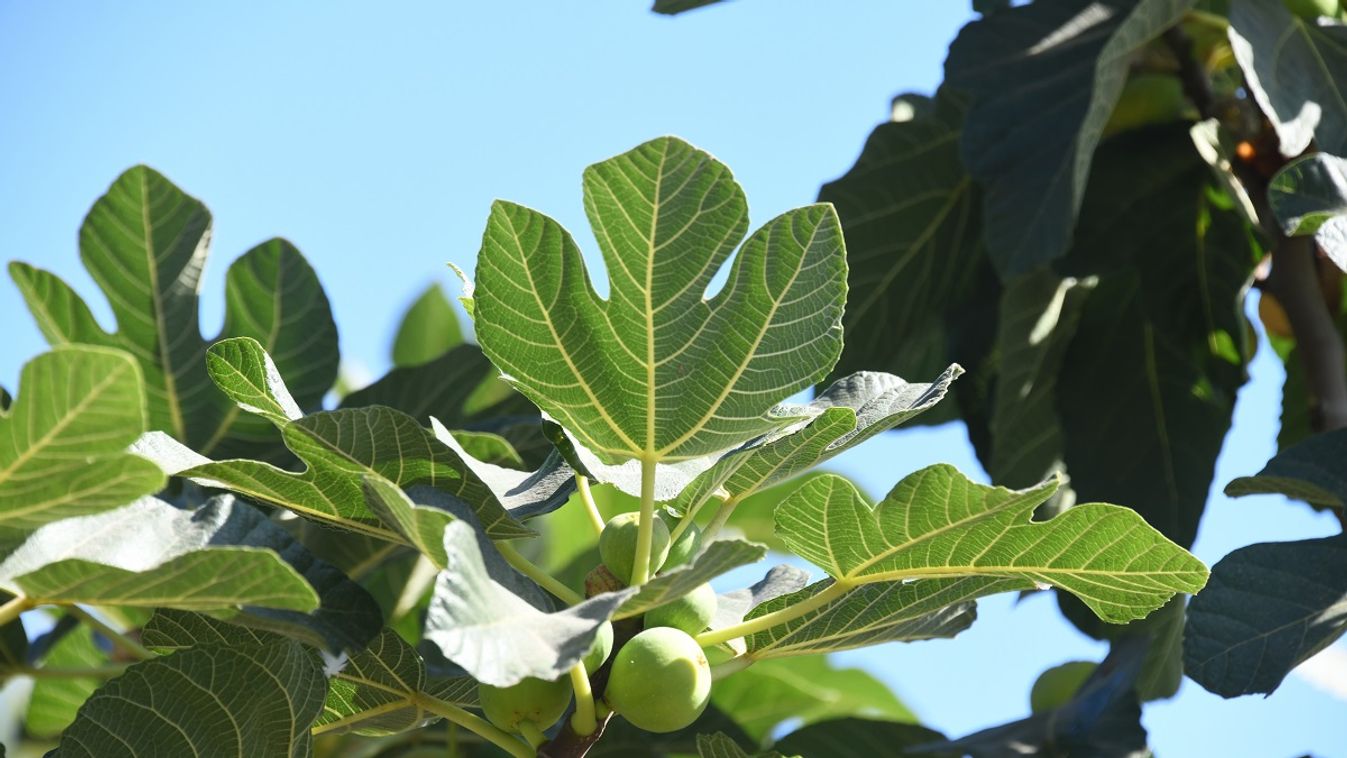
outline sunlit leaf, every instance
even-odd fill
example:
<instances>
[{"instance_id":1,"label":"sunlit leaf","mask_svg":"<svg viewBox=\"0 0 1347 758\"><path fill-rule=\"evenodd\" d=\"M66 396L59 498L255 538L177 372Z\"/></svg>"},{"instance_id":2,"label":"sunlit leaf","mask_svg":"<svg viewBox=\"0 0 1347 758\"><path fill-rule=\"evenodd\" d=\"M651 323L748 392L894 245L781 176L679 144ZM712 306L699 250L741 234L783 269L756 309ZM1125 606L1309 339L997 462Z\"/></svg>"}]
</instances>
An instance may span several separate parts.
<instances>
[{"instance_id":1,"label":"sunlit leaf","mask_svg":"<svg viewBox=\"0 0 1347 758\"><path fill-rule=\"evenodd\" d=\"M201 273L207 258L211 219L206 207L150 168L138 165L121 175L93 207L80 229L81 260L107 297L118 325L117 333L105 333L79 295L55 275L20 262L11 263L10 272L48 341L54 345L76 343L122 348L136 357L145 378L149 428L164 431L206 455L261 454L276 447L276 435L267 423L248 415L214 390L206 372L205 351L212 341L201 338L198 325L198 296ZM316 407L335 379L338 361L337 333L327 299L312 269L290 242L275 239L262 243L234 262L227 271L225 323L220 337L248 336L258 339L273 357L302 409Z\"/></svg>"},{"instance_id":2,"label":"sunlit leaf","mask_svg":"<svg viewBox=\"0 0 1347 758\"><path fill-rule=\"evenodd\" d=\"M737 502L764 488L793 477L883 432L896 427L932 408L944 398L951 384L963 372L959 366L951 366L931 383L909 383L894 375L874 372L862 372L839 379L806 406L779 406L779 416L793 415L805 419L766 435L722 456L704 472L697 476L667 508L676 515L696 510L718 493Z\"/></svg>"},{"instance_id":3,"label":"sunlit leaf","mask_svg":"<svg viewBox=\"0 0 1347 758\"><path fill-rule=\"evenodd\" d=\"M65 347L37 356L23 367L18 398L7 413L0 415L0 535L9 539L58 519L104 511L160 489L165 475L152 463L124 451L144 431L145 417L141 375L133 359L120 351L88 347Z\"/></svg>"},{"instance_id":4,"label":"sunlit leaf","mask_svg":"<svg viewBox=\"0 0 1347 758\"><path fill-rule=\"evenodd\" d=\"M705 548L686 565L653 578L639 588L639 592L623 603L616 615L616 619L640 615L651 609L675 600L714 578L732 569L761 560L767 553L765 546L743 541L726 539L713 542Z\"/></svg>"},{"instance_id":5,"label":"sunlit leaf","mask_svg":"<svg viewBox=\"0 0 1347 758\"><path fill-rule=\"evenodd\" d=\"M438 283L428 286L406 311L400 324L394 340L391 357L394 365L398 367L416 366L432 361L464 341L453 307Z\"/></svg>"},{"instance_id":6,"label":"sunlit leaf","mask_svg":"<svg viewBox=\"0 0 1347 758\"><path fill-rule=\"evenodd\" d=\"M1045 522L1031 522L1034 509L1056 491L1058 483L1051 479L1031 489L1016 491L976 484L948 465L935 465L915 472L899 482L883 501L872 508L850 482L839 478L816 478L784 501L777 511L778 533L796 553L825 569L837 581L851 585L919 579L970 577L1004 579L1014 588L1028 589L1040 583L1058 586L1081 598L1104 620L1117 623L1146 616L1178 592L1197 592L1205 583L1207 571L1201 562L1148 526L1133 510L1105 504L1078 505Z\"/></svg>"},{"instance_id":7,"label":"sunlit leaf","mask_svg":"<svg viewBox=\"0 0 1347 758\"><path fill-rule=\"evenodd\" d=\"M703 299L709 283L746 233L748 216L742 190L722 164L684 142L666 136L585 170L585 204L609 273L610 296L605 300L595 295L575 242L553 219L521 206L498 201L493 207L478 260L475 300L476 325L481 346L507 379L605 464L627 461L674 462L722 452L780 426L788 420L767 416L775 403L821 379L831 368L841 349L841 316L845 290L845 256L837 217L829 206L818 205L787 212L747 238L735 258L726 285L712 300ZM655 499L672 499L678 488L657 481Z\"/></svg>"},{"instance_id":8,"label":"sunlit leaf","mask_svg":"<svg viewBox=\"0 0 1347 758\"><path fill-rule=\"evenodd\" d=\"M604 594L563 610L551 612L540 592L512 570L485 540L480 540L472 527L461 521L452 521L444 529L444 550L450 561L448 567L438 575L426 622L424 639L438 647L444 656L480 681L497 686L511 686L526 677L554 680L564 675L587 653L600 627L635 590Z\"/></svg>"},{"instance_id":9,"label":"sunlit leaf","mask_svg":"<svg viewBox=\"0 0 1347 758\"><path fill-rule=\"evenodd\" d=\"M194 511L182 511L154 498L145 498L110 512L55 521L37 530L0 563L0 587L38 602L200 609L224 609L247 605L307 612L319 607L319 597L297 569L285 561L280 553L294 543L292 538L255 509L226 496L213 499Z\"/></svg>"}]
</instances>

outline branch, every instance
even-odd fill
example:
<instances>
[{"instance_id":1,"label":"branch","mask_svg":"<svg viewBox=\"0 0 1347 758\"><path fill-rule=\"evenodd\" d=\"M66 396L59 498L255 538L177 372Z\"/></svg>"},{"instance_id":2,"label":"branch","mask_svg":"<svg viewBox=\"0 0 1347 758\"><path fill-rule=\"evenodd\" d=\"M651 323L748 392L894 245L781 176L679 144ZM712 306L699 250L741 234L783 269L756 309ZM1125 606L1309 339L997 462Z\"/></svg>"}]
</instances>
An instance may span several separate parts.
<instances>
[{"instance_id":1,"label":"branch","mask_svg":"<svg viewBox=\"0 0 1347 758\"><path fill-rule=\"evenodd\" d=\"M1347 358L1344 354L1342 338L1324 300L1317 272L1316 248L1312 237L1279 237L1272 251L1272 269L1264 288L1274 295L1284 310L1295 338L1297 354L1306 373L1312 426L1315 432L1330 431L1347 427Z\"/></svg>"}]
</instances>

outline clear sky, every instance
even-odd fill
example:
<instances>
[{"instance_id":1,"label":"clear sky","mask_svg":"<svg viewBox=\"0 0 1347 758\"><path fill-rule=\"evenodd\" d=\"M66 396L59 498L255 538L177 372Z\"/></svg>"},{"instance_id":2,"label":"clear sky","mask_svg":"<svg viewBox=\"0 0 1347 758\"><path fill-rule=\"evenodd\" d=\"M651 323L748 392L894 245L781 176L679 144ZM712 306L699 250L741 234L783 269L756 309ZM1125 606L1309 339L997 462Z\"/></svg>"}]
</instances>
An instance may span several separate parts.
<instances>
[{"instance_id":1,"label":"clear sky","mask_svg":"<svg viewBox=\"0 0 1347 758\"><path fill-rule=\"evenodd\" d=\"M318 270L333 304L346 360L381 374L396 317L411 297L433 279L457 291L445 262L471 267L491 200L500 196L538 208L564 223L593 251L581 204L580 173L585 166L661 134L678 134L724 159L747 190L755 224L815 198L819 184L845 172L896 92L931 91L940 79L946 45L969 16L968 2L743 0L675 19L653 16L645 0L326 3L0 2L0 257L23 259L56 271L82 291L107 324L108 309L77 259L76 230L89 205L123 169L146 162L207 203L215 215L214 251L203 288L203 332L214 335L221 324L223 271L246 248L275 235L293 240ZM1015 605L1006 597L982 602L978 624L956 640L882 647L839 657L880 675L933 727L955 735L1026 715L1029 687L1040 670L1071 658L1099 658L1103 651L1062 622L1050 598L1041 595ZM1222 701L1187 681L1177 699L1146 709L1153 745L1161 756L1347 756L1347 649L1341 643L1270 697ZM1334 520L1271 496L1231 501L1218 494L1224 481L1259 469L1273 449L1281 371L1264 349L1241 399L1196 551L1209 564L1243 543L1334 534ZM984 478L958 425L886 435L836 463L874 495L883 495L901 473L944 460ZM12 284L0 281L0 383L13 391L20 366L44 347Z\"/></svg>"}]
</instances>

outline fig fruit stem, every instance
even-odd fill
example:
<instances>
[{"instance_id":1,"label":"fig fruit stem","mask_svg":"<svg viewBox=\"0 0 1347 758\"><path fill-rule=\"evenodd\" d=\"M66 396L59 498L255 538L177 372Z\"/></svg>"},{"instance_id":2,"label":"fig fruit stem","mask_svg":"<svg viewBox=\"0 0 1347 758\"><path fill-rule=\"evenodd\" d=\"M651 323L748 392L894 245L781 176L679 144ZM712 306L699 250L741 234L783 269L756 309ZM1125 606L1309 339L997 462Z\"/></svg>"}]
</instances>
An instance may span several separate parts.
<instances>
[{"instance_id":1,"label":"fig fruit stem","mask_svg":"<svg viewBox=\"0 0 1347 758\"><path fill-rule=\"evenodd\" d=\"M579 736L587 736L593 734L597 727L596 711L590 681L583 662L577 664L570 669L570 676L575 695L576 704L574 713L571 720L571 727Z\"/></svg>"},{"instance_id":2,"label":"fig fruit stem","mask_svg":"<svg viewBox=\"0 0 1347 758\"><path fill-rule=\"evenodd\" d=\"M535 722L526 720L519 723L519 729L520 733L525 739L535 750L540 746L547 742L546 736Z\"/></svg>"},{"instance_id":3,"label":"fig fruit stem","mask_svg":"<svg viewBox=\"0 0 1347 758\"><path fill-rule=\"evenodd\" d=\"M704 544L709 544L724 526L738 504L738 498L731 496L724 499L703 533L702 539Z\"/></svg>"},{"instance_id":4,"label":"fig fruit stem","mask_svg":"<svg viewBox=\"0 0 1347 758\"><path fill-rule=\"evenodd\" d=\"M583 602L583 598L576 592L567 587L558 580L530 561L508 542L503 541L496 543L497 549L511 566L561 600L569 605L576 605Z\"/></svg>"},{"instance_id":5,"label":"fig fruit stem","mask_svg":"<svg viewBox=\"0 0 1347 758\"><path fill-rule=\"evenodd\" d=\"M596 535L601 535L606 523L595 502L586 476L577 474L576 479L577 488L583 505L594 529Z\"/></svg>"},{"instance_id":6,"label":"fig fruit stem","mask_svg":"<svg viewBox=\"0 0 1347 758\"><path fill-rule=\"evenodd\" d=\"M108 639L112 644L128 654L140 660L145 660L155 657L154 653L137 641L77 605L67 607L67 612L81 621Z\"/></svg>"},{"instance_id":7,"label":"fig fruit stem","mask_svg":"<svg viewBox=\"0 0 1347 758\"><path fill-rule=\"evenodd\" d=\"M688 509L675 528L671 533L670 540L671 545L677 543L679 539L692 525L704 506L713 499L719 499L723 501L727 498L717 494L711 496L703 499Z\"/></svg>"},{"instance_id":8,"label":"fig fruit stem","mask_svg":"<svg viewBox=\"0 0 1347 758\"><path fill-rule=\"evenodd\" d=\"M411 698L411 704L418 706L424 710L442 717L451 723L461 726L475 733L499 747L515 758L534 758L535 750L518 739L495 726L486 720L459 707L422 693L418 693Z\"/></svg>"},{"instance_id":9,"label":"fig fruit stem","mask_svg":"<svg viewBox=\"0 0 1347 758\"><path fill-rule=\"evenodd\" d=\"M711 630L695 636L697 643L705 648L757 633L804 616L846 594L853 586L850 582L835 581L832 585L804 601L725 628Z\"/></svg>"},{"instance_id":10,"label":"fig fruit stem","mask_svg":"<svg viewBox=\"0 0 1347 758\"><path fill-rule=\"evenodd\" d=\"M637 539L630 586L636 587L648 582L651 572L652 534L654 514L654 493L656 470L656 460L651 457L641 460L641 497Z\"/></svg>"},{"instance_id":11,"label":"fig fruit stem","mask_svg":"<svg viewBox=\"0 0 1347 758\"><path fill-rule=\"evenodd\" d=\"M18 595L0 606L0 626L3 626L19 618L22 613L34 607L29 598L22 595Z\"/></svg>"}]
</instances>

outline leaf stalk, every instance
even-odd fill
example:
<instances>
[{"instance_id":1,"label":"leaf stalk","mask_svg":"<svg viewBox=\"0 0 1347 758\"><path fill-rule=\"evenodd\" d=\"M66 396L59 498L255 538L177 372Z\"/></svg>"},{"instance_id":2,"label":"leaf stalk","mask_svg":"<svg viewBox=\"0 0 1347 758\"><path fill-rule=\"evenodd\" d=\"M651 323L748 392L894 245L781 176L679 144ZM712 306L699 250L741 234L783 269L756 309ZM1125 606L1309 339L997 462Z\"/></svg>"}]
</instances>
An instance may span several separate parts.
<instances>
[{"instance_id":1,"label":"leaf stalk","mask_svg":"<svg viewBox=\"0 0 1347 758\"><path fill-rule=\"evenodd\" d=\"M22 595L18 595L0 606L0 626L3 626L15 620L24 612L33 607L29 598Z\"/></svg>"},{"instance_id":2,"label":"leaf stalk","mask_svg":"<svg viewBox=\"0 0 1347 758\"><path fill-rule=\"evenodd\" d=\"M577 474L575 478L580 498L595 532L596 536L601 534L606 524L594 500L587 476Z\"/></svg>"},{"instance_id":3,"label":"leaf stalk","mask_svg":"<svg viewBox=\"0 0 1347 758\"><path fill-rule=\"evenodd\" d=\"M530 561L508 542L503 541L496 543L497 549L511 566L569 605L575 605L583 602L583 598L576 592L567 587L558 580Z\"/></svg>"},{"instance_id":4,"label":"leaf stalk","mask_svg":"<svg viewBox=\"0 0 1347 758\"><path fill-rule=\"evenodd\" d=\"M641 586L650 579L650 561L652 550L652 536L654 513L654 491L656 472L656 461L652 458L643 458L641 462L641 494L638 533L630 585L634 587Z\"/></svg>"},{"instance_id":5,"label":"leaf stalk","mask_svg":"<svg viewBox=\"0 0 1347 758\"><path fill-rule=\"evenodd\" d=\"M571 719L571 726L578 735L585 736L591 735L597 728L597 720L591 684L583 662L577 664L570 669L570 676L576 699L575 711Z\"/></svg>"},{"instance_id":6,"label":"leaf stalk","mask_svg":"<svg viewBox=\"0 0 1347 758\"><path fill-rule=\"evenodd\" d=\"M696 636L696 641L704 648L716 645L763 631L806 615L828 604L844 595L853 588L853 583L835 580L833 584L808 599L801 602L728 627L708 631Z\"/></svg>"},{"instance_id":7,"label":"leaf stalk","mask_svg":"<svg viewBox=\"0 0 1347 758\"><path fill-rule=\"evenodd\" d=\"M536 752L524 743L483 719L457 706L419 692L412 700L417 705L423 709L471 731L501 748L515 758L534 758Z\"/></svg>"}]
</instances>

